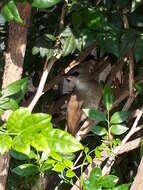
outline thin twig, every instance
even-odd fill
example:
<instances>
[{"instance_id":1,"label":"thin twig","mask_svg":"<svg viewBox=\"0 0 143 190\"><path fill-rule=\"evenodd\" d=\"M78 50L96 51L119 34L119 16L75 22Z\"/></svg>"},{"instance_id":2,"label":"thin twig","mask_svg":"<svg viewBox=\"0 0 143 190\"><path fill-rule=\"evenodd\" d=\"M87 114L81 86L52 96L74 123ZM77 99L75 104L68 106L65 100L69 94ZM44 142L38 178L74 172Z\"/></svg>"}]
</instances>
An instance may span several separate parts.
<instances>
[{"instance_id":1,"label":"thin twig","mask_svg":"<svg viewBox=\"0 0 143 190\"><path fill-rule=\"evenodd\" d=\"M27 107L32 111L39 99L42 95L43 93L44 86L46 82L48 75L54 63L61 57L61 53L60 53L57 55L52 57L50 61L49 62L48 64L47 59L44 66L44 68L43 72L38 88L36 94L33 99L29 106Z\"/></svg>"},{"instance_id":2,"label":"thin twig","mask_svg":"<svg viewBox=\"0 0 143 190\"><path fill-rule=\"evenodd\" d=\"M114 163L115 157L118 153L123 145L127 142L132 135L136 132L136 128L139 121L143 113L143 106L139 113L134 122L132 127L127 135L125 136L120 145L115 148L109 158L102 170L102 175L106 175L108 172L109 174L109 172L111 168Z\"/></svg>"},{"instance_id":3,"label":"thin twig","mask_svg":"<svg viewBox=\"0 0 143 190\"><path fill-rule=\"evenodd\" d=\"M66 10L67 5L67 1L65 0L64 5L63 4L61 15L59 28L62 29L64 28L64 22Z\"/></svg>"},{"instance_id":4,"label":"thin twig","mask_svg":"<svg viewBox=\"0 0 143 190\"><path fill-rule=\"evenodd\" d=\"M133 97L134 95L134 62L133 53L133 49L130 49L128 53L129 63L129 91L130 97ZM126 8L124 9L123 10L123 21L124 27L125 29L129 29L129 25L127 15L126 15L128 11L128 9Z\"/></svg>"}]
</instances>

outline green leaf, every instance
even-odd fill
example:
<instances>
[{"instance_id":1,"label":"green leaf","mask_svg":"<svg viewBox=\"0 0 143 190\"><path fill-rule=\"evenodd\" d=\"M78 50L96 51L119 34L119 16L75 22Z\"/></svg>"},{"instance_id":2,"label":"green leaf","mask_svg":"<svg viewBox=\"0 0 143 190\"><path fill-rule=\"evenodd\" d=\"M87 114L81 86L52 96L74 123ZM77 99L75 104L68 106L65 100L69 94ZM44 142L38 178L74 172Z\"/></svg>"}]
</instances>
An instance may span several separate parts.
<instances>
[{"instance_id":1,"label":"green leaf","mask_svg":"<svg viewBox=\"0 0 143 190\"><path fill-rule=\"evenodd\" d=\"M89 181L92 182L92 181L96 183L96 181L98 181L102 175L102 173L100 167L95 166L92 170L90 174Z\"/></svg>"},{"instance_id":2,"label":"green leaf","mask_svg":"<svg viewBox=\"0 0 143 190\"><path fill-rule=\"evenodd\" d=\"M51 41L56 41L56 37L54 35L50 34L46 34L45 36Z\"/></svg>"},{"instance_id":3,"label":"green leaf","mask_svg":"<svg viewBox=\"0 0 143 190\"><path fill-rule=\"evenodd\" d=\"M104 176L98 180L100 181L97 182L97 184L102 186L104 188L110 188L114 187L117 183L119 179L117 176L111 175L106 175L108 176Z\"/></svg>"},{"instance_id":4,"label":"green leaf","mask_svg":"<svg viewBox=\"0 0 143 190\"><path fill-rule=\"evenodd\" d=\"M58 163L60 162L56 163L53 169L54 171L59 172L63 172L65 168L65 165L62 163Z\"/></svg>"},{"instance_id":5,"label":"green leaf","mask_svg":"<svg viewBox=\"0 0 143 190\"><path fill-rule=\"evenodd\" d=\"M48 144L51 151L55 152L64 153L66 154L78 151L84 148L73 136L66 132L59 129L50 129L52 130L43 131L42 134L44 134L45 137L47 137Z\"/></svg>"},{"instance_id":6,"label":"green leaf","mask_svg":"<svg viewBox=\"0 0 143 190\"><path fill-rule=\"evenodd\" d=\"M141 83L135 83L135 87L137 91L141 94L143 93L143 84Z\"/></svg>"},{"instance_id":7,"label":"green leaf","mask_svg":"<svg viewBox=\"0 0 143 190\"><path fill-rule=\"evenodd\" d=\"M18 160L27 160L30 158L26 155L21 153L16 151L17 150L11 149L9 153L10 153L10 156Z\"/></svg>"},{"instance_id":8,"label":"green leaf","mask_svg":"<svg viewBox=\"0 0 143 190\"><path fill-rule=\"evenodd\" d=\"M8 4L7 3L8 7L13 15L14 20L18 23L22 24L23 22L20 16L17 8L14 1L12 0L10 0Z\"/></svg>"},{"instance_id":9,"label":"green leaf","mask_svg":"<svg viewBox=\"0 0 143 190\"><path fill-rule=\"evenodd\" d=\"M123 56L134 46L137 36L136 32L132 30L126 30L123 34L121 38L120 53L121 58Z\"/></svg>"},{"instance_id":10,"label":"green leaf","mask_svg":"<svg viewBox=\"0 0 143 190\"><path fill-rule=\"evenodd\" d=\"M99 33L97 36L97 40L99 45L102 52L106 53L110 53L116 56L118 56L119 52L119 48L118 45L119 47L117 36L115 36L115 35L111 33L112 34L108 33Z\"/></svg>"},{"instance_id":11,"label":"green leaf","mask_svg":"<svg viewBox=\"0 0 143 190\"><path fill-rule=\"evenodd\" d=\"M6 20L7 21L9 22L13 20L14 16L13 18L13 15L10 10L7 4L6 5L2 7L2 12L1 10L2 14Z\"/></svg>"},{"instance_id":12,"label":"green leaf","mask_svg":"<svg viewBox=\"0 0 143 190\"><path fill-rule=\"evenodd\" d=\"M91 126L90 131L99 136L103 136L103 135L107 134L107 132L106 128L102 127L97 125L98 126Z\"/></svg>"},{"instance_id":13,"label":"green leaf","mask_svg":"<svg viewBox=\"0 0 143 190\"><path fill-rule=\"evenodd\" d=\"M87 162L91 164L92 162L92 157L90 155L86 155Z\"/></svg>"},{"instance_id":14,"label":"green leaf","mask_svg":"<svg viewBox=\"0 0 143 190\"><path fill-rule=\"evenodd\" d=\"M25 117L22 123L22 135L25 136L26 139L30 134L30 136L39 132L44 129L52 129L51 118L52 118L51 115L42 113L34 113L36 114L27 115L26 119Z\"/></svg>"},{"instance_id":15,"label":"green leaf","mask_svg":"<svg viewBox=\"0 0 143 190\"><path fill-rule=\"evenodd\" d=\"M142 35L138 37L135 43L134 52L134 54L136 62L139 62L143 57L143 52L142 54L143 50L143 35Z\"/></svg>"},{"instance_id":16,"label":"green leaf","mask_svg":"<svg viewBox=\"0 0 143 190\"><path fill-rule=\"evenodd\" d=\"M32 164L24 164L22 165L21 165L13 169L12 168L12 172L20 176L26 176L35 175L33 174L39 173L39 169L36 165Z\"/></svg>"},{"instance_id":17,"label":"green leaf","mask_svg":"<svg viewBox=\"0 0 143 190\"><path fill-rule=\"evenodd\" d=\"M27 88L28 81L27 78L23 78L25 79L17 80L17 81L12 83L5 88L1 91L2 96L6 97L11 96L20 92L21 90L23 94L22 93L22 97L25 93Z\"/></svg>"},{"instance_id":18,"label":"green leaf","mask_svg":"<svg viewBox=\"0 0 143 190\"><path fill-rule=\"evenodd\" d=\"M12 143L12 138L8 135L4 134L0 134L0 153L3 154L6 152L8 152L11 147Z\"/></svg>"},{"instance_id":19,"label":"green leaf","mask_svg":"<svg viewBox=\"0 0 143 190\"><path fill-rule=\"evenodd\" d=\"M112 188L112 190L129 190L129 189L131 185L130 183L126 184L123 184L116 187Z\"/></svg>"},{"instance_id":20,"label":"green leaf","mask_svg":"<svg viewBox=\"0 0 143 190\"><path fill-rule=\"evenodd\" d=\"M51 170L53 168L56 161L51 159L49 159L45 161L42 165L41 169L43 172L47 170Z\"/></svg>"},{"instance_id":21,"label":"green leaf","mask_svg":"<svg viewBox=\"0 0 143 190\"><path fill-rule=\"evenodd\" d=\"M6 20L9 22L13 20L17 22L18 23L22 24L23 22L20 16L14 1L12 0L11 0L5 5L4 6L2 9L2 13Z\"/></svg>"},{"instance_id":22,"label":"green leaf","mask_svg":"<svg viewBox=\"0 0 143 190\"><path fill-rule=\"evenodd\" d=\"M125 121L128 117L128 112L124 111L120 111L122 112L116 112L111 116L110 123L113 124L121 123Z\"/></svg>"},{"instance_id":23,"label":"green leaf","mask_svg":"<svg viewBox=\"0 0 143 190\"><path fill-rule=\"evenodd\" d=\"M15 137L14 137L12 145L13 149L17 151L18 152L28 155L30 158L30 151L31 153L30 147L30 143L25 142L21 137L22 136L17 136Z\"/></svg>"},{"instance_id":24,"label":"green leaf","mask_svg":"<svg viewBox=\"0 0 143 190\"><path fill-rule=\"evenodd\" d=\"M73 171L69 169L68 171L67 169L66 176L66 177L70 178L74 178L72 177L76 176L75 172L73 172Z\"/></svg>"},{"instance_id":25,"label":"green leaf","mask_svg":"<svg viewBox=\"0 0 143 190\"><path fill-rule=\"evenodd\" d=\"M30 113L29 109L25 108L21 108L17 110L12 113L8 119L6 126L6 127L8 131L8 132L13 133L20 133L22 131L23 127L23 121L24 121L26 117L30 115Z\"/></svg>"},{"instance_id":26,"label":"green leaf","mask_svg":"<svg viewBox=\"0 0 143 190\"><path fill-rule=\"evenodd\" d=\"M111 88L107 85L104 86L103 95L104 105L105 105L108 112L109 112L112 107L112 106L114 99L113 93Z\"/></svg>"},{"instance_id":27,"label":"green leaf","mask_svg":"<svg viewBox=\"0 0 143 190\"><path fill-rule=\"evenodd\" d=\"M111 125L110 132L115 135L120 135L124 133L129 129L123 125L113 125L112 127Z\"/></svg>"},{"instance_id":28,"label":"green leaf","mask_svg":"<svg viewBox=\"0 0 143 190\"><path fill-rule=\"evenodd\" d=\"M0 101L0 109L6 110L11 109L12 110L16 110L18 108L18 104L17 103L14 99L10 98L5 98L1 100Z\"/></svg>"},{"instance_id":29,"label":"green leaf","mask_svg":"<svg viewBox=\"0 0 143 190\"><path fill-rule=\"evenodd\" d=\"M62 0L33 0L32 6L38 8L48 8L53 6L60 2Z\"/></svg>"},{"instance_id":30,"label":"green leaf","mask_svg":"<svg viewBox=\"0 0 143 190\"><path fill-rule=\"evenodd\" d=\"M83 110L88 117L92 120L103 121L105 121L105 116L103 112L93 109L83 109Z\"/></svg>"},{"instance_id":31,"label":"green leaf","mask_svg":"<svg viewBox=\"0 0 143 190\"><path fill-rule=\"evenodd\" d=\"M71 160L65 159L64 158L63 163L64 163L66 167L71 168L73 167L73 162Z\"/></svg>"},{"instance_id":32,"label":"green leaf","mask_svg":"<svg viewBox=\"0 0 143 190\"><path fill-rule=\"evenodd\" d=\"M18 160L25 160L34 159L32 158L37 159L37 154L35 154L32 150L29 155L29 156L26 155L22 153L15 151L17 150L11 149L9 152L11 157L12 157Z\"/></svg>"},{"instance_id":33,"label":"green leaf","mask_svg":"<svg viewBox=\"0 0 143 190\"><path fill-rule=\"evenodd\" d=\"M76 42L75 38L73 34L70 34L72 35L68 37L63 39L62 39L61 43L62 41L62 50L63 56L66 56L73 53L75 51L76 47Z\"/></svg>"},{"instance_id":34,"label":"green leaf","mask_svg":"<svg viewBox=\"0 0 143 190\"><path fill-rule=\"evenodd\" d=\"M60 162L62 162L62 158L61 155L55 152L50 152L50 156L54 159Z\"/></svg>"},{"instance_id":35,"label":"green leaf","mask_svg":"<svg viewBox=\"0 0 143 190\"><path fill-rule=\"evenodd\" d=\"M31 137L32 135L33 134L33 137L31 141L28 142L32 145L30 146L32 146L38 151L48 151L49 149L48 143L45 137L41 134L35 134L32 133L28 135L28 140L30 135Z\"/></svg>"},{"instance_id":36,"label":"green leaf","mask_svg":"<svg viewBox=\"0 0 143 190\"><path fill-rule=\"evenodd\" d=\"M47 52L46 55L48 61L54 54L54 50L52 49L47 49Z\"/></svg>"},{"instance_id":37,"label":"green leaf","mask_svg":"<svg viewBox=\"0 0 143 190\"><path fill-rule=\"evenodd\" d=\"M99 150L98 149L97 147L95 150L95 155L97 158L101 158L101 154Z\"/></svg>"}]
</instances>

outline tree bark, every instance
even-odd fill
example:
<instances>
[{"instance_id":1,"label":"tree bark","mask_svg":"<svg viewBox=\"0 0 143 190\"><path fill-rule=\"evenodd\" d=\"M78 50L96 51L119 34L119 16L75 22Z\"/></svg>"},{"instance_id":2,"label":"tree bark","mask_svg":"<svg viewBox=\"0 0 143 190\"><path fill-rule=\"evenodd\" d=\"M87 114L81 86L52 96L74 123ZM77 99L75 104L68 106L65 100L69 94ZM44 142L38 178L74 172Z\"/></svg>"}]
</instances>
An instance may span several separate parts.
<instances>
[{"instance_id":1,"label":"tree bark","mask_svg":"<svg viewBox=\"0 0 143 190\"><path fill-rule=\"evenodd\" d=\"M140 164L138 168L137 174L131 187L130 190L142 190L143 188L143 156L140 163Z\"/></svg>"},{"instance_id":2,"label":"tree bark","mask_svg":"<svg viewBox=\"0 0 143 190\"><path fill-rule=\"evenodd\" d=\"M5 53L5 62L4 71L3 75L2 88L6 87L6 86L15 81L20 79L23 71L23 66L25 53L26 49L27 39L27 35L28 25L31 13L31 6L29 3L25 2L18 5L18 9L21 17L23 21L23 24L18 24L14 22L12 22L9 24L9 28L7 46L7 50ZM7 175L8 175L8 171L10 158L8 153L4 153L6 154L0 156L0 190L5 190ZM4 113L4 118L6 117Z\"/></svg>"}]
</instances>

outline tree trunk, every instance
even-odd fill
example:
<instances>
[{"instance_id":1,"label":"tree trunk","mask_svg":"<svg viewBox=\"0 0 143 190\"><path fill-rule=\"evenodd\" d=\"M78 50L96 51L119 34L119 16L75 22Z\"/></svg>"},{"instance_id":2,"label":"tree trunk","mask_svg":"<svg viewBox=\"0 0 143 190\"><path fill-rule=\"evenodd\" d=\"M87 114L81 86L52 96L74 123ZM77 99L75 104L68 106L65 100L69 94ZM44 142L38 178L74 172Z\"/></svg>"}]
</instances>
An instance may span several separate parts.
<instances>
[{"instance_id":1,"label":"tree trunk","mask_svg":"<svg viewBox=\"0 0 143 190\"><path fill-rule=\"evenodd\" d=\"M15 81L20 79L22 74L23 69L23 65L26 48L27 40L27 34L28 24L31 13L31 6L29 3L25 2L18 5L18 9L21 17L23 20L23 24L16 24L15 22L11 22L9 25L9 29L7 45L7 50L5 54L5 64L4 71L3 75L2 88L6 87L6 86ZM5 155L1 155L0 160L0 190L4 190L6 185L6 181L8 173L9 164L10 158L8 153L3 154ZM6 117L5 115L4 113L4 117Z\"/></svg>"},{"instance_id":2,"label":"tree trunk","mask_svg":"<svg viewBox=\"0 0 143 190\"><path fill-rule=\"evenodd\" d=\"M137 174L131 187L130 190L142 190L143 188L143 156L140 163L140 164L138 168Z\"/></svg>"}]
</instances>

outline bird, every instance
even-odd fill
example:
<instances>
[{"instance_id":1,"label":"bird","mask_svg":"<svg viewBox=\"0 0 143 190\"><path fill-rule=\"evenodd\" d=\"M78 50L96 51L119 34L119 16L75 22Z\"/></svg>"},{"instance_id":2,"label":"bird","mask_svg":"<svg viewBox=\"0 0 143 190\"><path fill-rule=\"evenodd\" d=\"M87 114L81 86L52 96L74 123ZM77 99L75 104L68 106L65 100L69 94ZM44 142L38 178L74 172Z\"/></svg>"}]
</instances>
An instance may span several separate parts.
<instances>
[{"instance_id":1,"label":"bird","mask_svg":"<svg viewBox=\"0 0 143 190\"><path fill-rule=\"evenodd\" d=\"M97 81L97 77L95 76L94 78L94 69L92 69L92 65L90 63L86 62L84 62L70 70L67 75L66 78L69 83L70 86L74 86L73 87L73 89L72 94L67 106L67 127L69 132L73 135L75 135L79 129L79 125L81 120L81 116L83 115L82 108L85 108L98 109L101 100L102 94L102 85Z\"/></svg>"}]
</instances>

